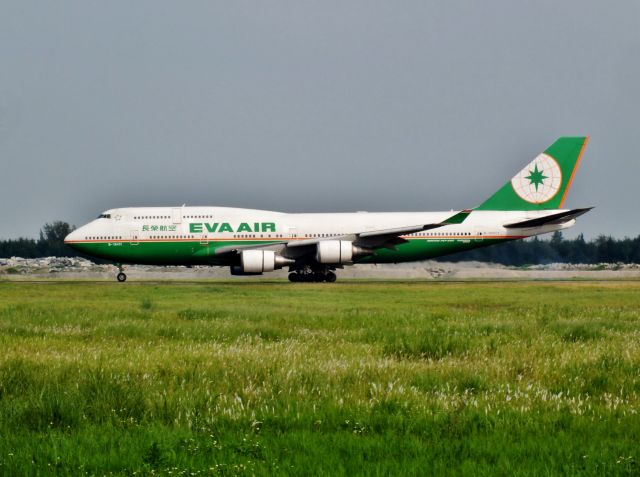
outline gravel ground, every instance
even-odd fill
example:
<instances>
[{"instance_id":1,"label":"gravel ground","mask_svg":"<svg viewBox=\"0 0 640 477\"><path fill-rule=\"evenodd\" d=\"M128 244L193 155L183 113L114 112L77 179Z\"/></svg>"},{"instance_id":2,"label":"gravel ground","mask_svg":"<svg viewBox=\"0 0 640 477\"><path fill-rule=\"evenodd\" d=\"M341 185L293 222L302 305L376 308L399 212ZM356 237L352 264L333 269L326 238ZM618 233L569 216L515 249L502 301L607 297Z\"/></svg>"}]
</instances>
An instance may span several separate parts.
<instances>
[{"instance_id":1,"label":"gravel ground","mask_svg":"<svg viewBox=\"0 0 640 477\"><path fill-rule=\"evenodd\" d=\"M364 265L349 266L337 271L339 278L362 278L401 279L405 278L462 280L485 279L635 279L640 278L640 264L571 264L557 263L524 267L508 267L496 264L477 262L445 262L425 261L401 264ZM50 257L31 259L13 257L9 259L0 259L0 279L22 280L29 279L82 279L115 280L116 267L109 265L98 265L82 258ZM242 280L247 277L231 277L227 268L199 266L189 268L185 267L127 266L125 270L129 279L135 280L178 279L199 279L232 278ZM265 278L285 278L288 272L282 270L265 274Z\"/></svg>"}]
</instances>

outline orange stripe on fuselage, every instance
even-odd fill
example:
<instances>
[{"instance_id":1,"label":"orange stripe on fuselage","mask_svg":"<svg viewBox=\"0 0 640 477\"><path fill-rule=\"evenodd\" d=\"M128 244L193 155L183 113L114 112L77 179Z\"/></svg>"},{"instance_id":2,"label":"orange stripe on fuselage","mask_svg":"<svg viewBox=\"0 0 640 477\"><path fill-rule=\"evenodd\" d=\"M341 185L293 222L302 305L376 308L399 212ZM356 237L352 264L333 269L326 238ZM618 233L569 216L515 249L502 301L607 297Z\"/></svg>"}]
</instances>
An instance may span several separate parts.
<instances>
[{"instance_id":1,"label":"orange stripe on fuselage","mask_svg":"<svg viewBox=\"0 0 640 477\"><path fill-rule=\"evenodd\" d=\"M94 243L146 243L169 242L191 242L195 243L210 242L228 242L232 241L241 242L257 242L261 241L277 243L286 241L307 240L311 240L311 238L295 237L277 239L269 238L255 238L251 239L237 238L220 238L198 239L149 239L127 240L88 240L66 241L65 244ZM527 235L504 235L458 236L454 235L446 236L406 236L399 237L409 240L440 240L444 239L449 240L466 240L489 239L520 239L530 237Z\"/></svg>"}]
</instances>

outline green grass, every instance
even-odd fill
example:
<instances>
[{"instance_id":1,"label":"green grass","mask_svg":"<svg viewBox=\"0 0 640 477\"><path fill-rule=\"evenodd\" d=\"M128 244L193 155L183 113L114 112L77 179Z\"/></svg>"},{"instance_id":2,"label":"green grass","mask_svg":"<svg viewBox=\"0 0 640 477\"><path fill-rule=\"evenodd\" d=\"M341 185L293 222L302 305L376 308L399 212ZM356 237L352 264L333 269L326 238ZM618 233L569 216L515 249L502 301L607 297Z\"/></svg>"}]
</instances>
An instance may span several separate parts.
<instances>
[{"instance_id":1,"label":"green grass","mask_svg":"<svg viewBox=\"0 0 640 477\"><path fill-rule=\"evenodd\" d=\"M223 281L200 283L34 283L0 282L0 475L360 475L640 475L640 282L451 283L346 281L335 285Z\"/></svg>"}]
</instances>

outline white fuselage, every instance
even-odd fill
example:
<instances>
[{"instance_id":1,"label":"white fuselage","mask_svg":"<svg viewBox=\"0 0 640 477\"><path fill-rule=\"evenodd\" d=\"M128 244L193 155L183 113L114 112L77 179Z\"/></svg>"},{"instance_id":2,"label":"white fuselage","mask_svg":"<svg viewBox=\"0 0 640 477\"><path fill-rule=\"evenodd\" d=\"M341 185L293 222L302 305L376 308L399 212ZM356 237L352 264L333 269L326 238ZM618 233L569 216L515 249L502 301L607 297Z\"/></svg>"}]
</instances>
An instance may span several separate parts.
<instances>
[{"instance_id":1,"label":"white fuselage","mask_svg":"<svg viewBox=\"0 0 640 477\"><path fill-rule=\"evenodd\" d=\"M345 236L369 230L390 229L411 224L417 225L439 222L457 212L367 212L345 213L284 213L260 210L219 207L147 207L111 209L105 212L108 218L99 218L75 230L68 238L68 242L93 241L152 241L166 239L184 240L229 241L250 239L267 241L298 240L321 237ZM496 239L514 239L551 232L572 226L575 222L522 229L506 229L503 224L547 216L564 210L545 210L541 211L474 211L464 223L446 226L403 236L407 238L433 238L448 237L473 240ZM260 226L265 223L274 224L273 228ZM226 223L230 227L221 227Z\"/></svg>"}]
</instances>

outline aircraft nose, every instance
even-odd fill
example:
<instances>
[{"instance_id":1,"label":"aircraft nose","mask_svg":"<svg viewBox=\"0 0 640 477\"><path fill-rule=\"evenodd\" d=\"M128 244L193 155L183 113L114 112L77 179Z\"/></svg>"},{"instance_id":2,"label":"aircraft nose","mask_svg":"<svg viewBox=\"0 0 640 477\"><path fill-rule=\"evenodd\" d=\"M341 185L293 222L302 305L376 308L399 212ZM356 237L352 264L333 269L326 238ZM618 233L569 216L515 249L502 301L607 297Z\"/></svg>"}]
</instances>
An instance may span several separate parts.
<instances>
[{"instance_id":1,"label":"aircraft nose","mask_svg":"<svg viewBox=\"0 0 640 477\"><path fill-rule=\"evenodd\" d=\"M64 243L68 245L73 247L74 243L75 243L79 240L81 236L78 228L67 235L64 239Z\"/></svg>"}]
</instances>

